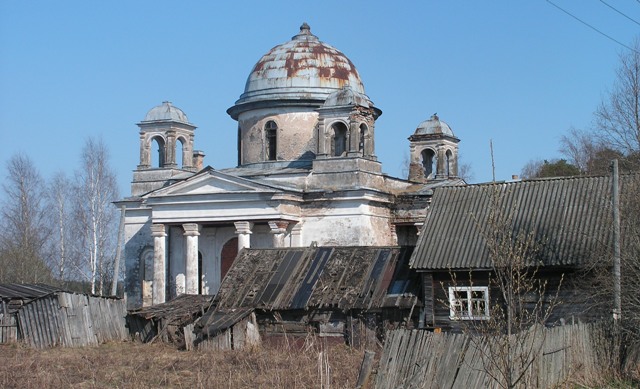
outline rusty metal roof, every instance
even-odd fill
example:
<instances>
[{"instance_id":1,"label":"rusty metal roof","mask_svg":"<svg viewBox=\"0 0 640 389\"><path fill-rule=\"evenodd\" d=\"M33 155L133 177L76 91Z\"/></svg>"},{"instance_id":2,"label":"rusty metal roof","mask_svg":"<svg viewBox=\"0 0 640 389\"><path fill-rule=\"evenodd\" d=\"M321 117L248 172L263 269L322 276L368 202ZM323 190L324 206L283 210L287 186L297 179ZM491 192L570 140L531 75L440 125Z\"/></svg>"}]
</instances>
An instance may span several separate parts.
<instances>
[{"instance_id":1,"label":"rusty metal roof","mask_svg":"<svg viewBox=\"0 0 640 389\"><path fill-rule=\"evenodd\" d=\"M319 101L319 107L329 94L348 85L356 92L364 94L364 86L354 65L344 54L335 48L319 40L316 36L312 34L308 25L304 23L300 28L300 33L296 35L289 41L274 47L259 60L255 65L247 79L244 92L234 106L227 111L236 120L237 115L244 110L243 106L260 101L295 100Z\"/></svg>"},{"instance_id":2,"label":"rusty metal roof","mask_svg":"<svg viewBox=\"0 0 640 389\"><path fill-rule=\"evenodd\" d=\"M490 268L492 263L486 241L491 228L490 210L497 209L502 230L508 233L511 237L524 236L534 240L536 248L533 260L544 265L570 266L582 263L592 255L604 249L610 241L610 205L611 177L566 177L561 178L440 188L435 189L430 208L427 213L425 224L411 259L411 268L422 270L449 269Z\"/></svg>"},{"instance_id":3,"label":"rusty metal roof","mask_svg":"<svg viewBox=\"0 0 640 389\"><path fill-rule=\"evenodd\" d=\"M0 286L0 299L18 299L29 300L41 297L52 293L59 292L64 290L58 287L44 284L22 284L2 283Z\"/></svg>"},{"instance_id":4,"label":"rusty metal roof","mask_svg":"<svg viewBox=\"0 0 640 389\"><path fill-rule=\"evenodd\" d=\"M216 297L217 306L221 309L252 308L269 310L323 308L337 308L343 310L381 308L398 264L404 259L408 261L410 249L386 247L318 247L313 248L259 249L244 250L238 257L224 280Z\"/></svg>"},{"instance_id":5,"label":"rusty metal roof","mask_svg":"<svg viewBox=\"0 0 640 389\"><path fill-rule=\"evenodd\" d=\"M355 309L367 310L388 307L407 307L417 303L416 297L418 284L409 271L408 262L413 248L387 247L307 247L309 248L246 249L239 254L223 281L214 301L215 308L206 313L198 326L213 334L212 326L218 329L235 323L228 315L245 317L252 309L268 310L292 310L337 309L344 311Z\"/></svg>"}]
</instances>

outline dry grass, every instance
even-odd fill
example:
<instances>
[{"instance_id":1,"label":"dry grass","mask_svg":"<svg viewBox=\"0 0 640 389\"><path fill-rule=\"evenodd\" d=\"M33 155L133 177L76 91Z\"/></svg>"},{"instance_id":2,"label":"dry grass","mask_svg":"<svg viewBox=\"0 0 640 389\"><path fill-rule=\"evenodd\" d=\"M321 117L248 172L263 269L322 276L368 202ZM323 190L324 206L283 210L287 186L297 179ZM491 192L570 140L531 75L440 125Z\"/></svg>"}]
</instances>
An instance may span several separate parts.
<instances>
[{"instance_id":1,"label":"dry grass","mask_svg":"<svg viewBox=\"0 0 640 389\"><path fill-rule=\"evenodd\" d=\"M112 343L93 348L70 349L60 348L36 350L17 345L0 345L0 388L161 388L320 388L320 353L323 348L316 346L305 350L275 349L257 349L249 351L178 351L169 346L158 344ZM326 346L324 355L328 356L328 363L331 374L330 388L354 388L363 353L341 345Z\"/></svg>"}]
</instances>

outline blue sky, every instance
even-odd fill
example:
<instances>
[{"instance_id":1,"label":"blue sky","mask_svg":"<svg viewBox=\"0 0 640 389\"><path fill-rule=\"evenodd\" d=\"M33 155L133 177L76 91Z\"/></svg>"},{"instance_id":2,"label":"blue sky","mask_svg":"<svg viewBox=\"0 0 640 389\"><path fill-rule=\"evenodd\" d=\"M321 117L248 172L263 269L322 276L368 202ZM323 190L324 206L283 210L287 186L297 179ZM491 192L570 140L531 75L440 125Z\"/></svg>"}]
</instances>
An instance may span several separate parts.
<instances>
[{"instance_id":1,"label":"blue sky","mask_svg":"<svg viewBox=\"0 0 640 389\"><path fill-rule=\"evenodd\" d=\"M271 48L290 39L305 20L320 39L346 53L360 72L367 94L383 112L376 124L376 151L386 173L399 177L408 147L408 138L420 122L436 112L459 136L462 161L471 164L475 182L489 181L492 176L489 141L493 140L497 180L511 179L531 159L560 157L558 140L570 127L589 128L593 112L614 81L619 54L626 49L565 14L546 1L402 1L396 2L322 1L224 2L202 1L0 1L0 121L2 176L5 162L15 153L27 153L45 178L60 170L70 174L77 168L83 141L89 136L101 136L109 148L122 195L128 195L130 179L139 159L138 124L149 110L167 99L183 110L196 126L195 148L206 152L205 163L218 169L236 164L236 123L225 112L243 92L246 78L257 60ZM640 26L608 8L607 4L640 22L640 1L552 0L556 4L628 46L640 34Z\"/></svg>"}]
</instances>

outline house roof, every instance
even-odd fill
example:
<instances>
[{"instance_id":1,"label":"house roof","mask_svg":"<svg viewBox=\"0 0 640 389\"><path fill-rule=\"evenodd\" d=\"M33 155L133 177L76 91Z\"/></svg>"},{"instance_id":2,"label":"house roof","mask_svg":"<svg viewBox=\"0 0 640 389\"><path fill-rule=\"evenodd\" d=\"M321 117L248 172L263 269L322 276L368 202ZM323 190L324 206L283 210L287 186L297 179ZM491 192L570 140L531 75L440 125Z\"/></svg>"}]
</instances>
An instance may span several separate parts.
<instances>
[{"instance_id":1,"label":"house roof","mask_svg":"<svg viewBox=\"0 0 640 389\"><path fill-rule=\"evenodd\" d=\"M200 325L211 332L211 326L219 328L221 322L231 322L223 318L225 312L244 312L248 309L275 310L336 309L344 310L357 309L367 310L392 306L402 306L416 301L411 291L412 285L408 272L408 262L411 252L411 248L389 247L307 247L309 248L249 249L241 251L223 281L214 301L216 307L205 314Z\"/></svg>"},{"instance_id":2,"label":"house roof","mask_svg":"<svg viewBox=\"0 0 640 389\"><path fill-rule=\"evenodd\" d=\"M439 188L435 190L431 205L410 263L411 268L420 270L490 268L492 264L487 241L492 229L510 234L511 239L532 239L535 247L532 259L537 264L557 266L569 266L578 265L607 246L611 239L611 177L570 177Z\"/></svg>"}]
</instances>

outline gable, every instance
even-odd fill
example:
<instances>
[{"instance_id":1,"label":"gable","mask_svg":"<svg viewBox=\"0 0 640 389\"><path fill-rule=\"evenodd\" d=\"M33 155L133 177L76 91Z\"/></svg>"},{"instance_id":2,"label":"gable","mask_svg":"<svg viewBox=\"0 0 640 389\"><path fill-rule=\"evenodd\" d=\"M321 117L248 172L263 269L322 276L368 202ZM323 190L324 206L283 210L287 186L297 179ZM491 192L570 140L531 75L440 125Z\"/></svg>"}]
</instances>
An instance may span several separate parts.
<instances>
[{"instance_id":1,"label":"gable","mask_svg":"<svg viewBox=\"0 0 640 389\"><path fill-rule=\"evenodd\" d=\"M186 195L193 195L231 193L245 193L249 192L256 193L273 193L282 192L281 189L258 183L249 179L239 177L209 169L205 170L190 178L153 192L147 196L152 197Z\"/></svg>"}]
</instances>

